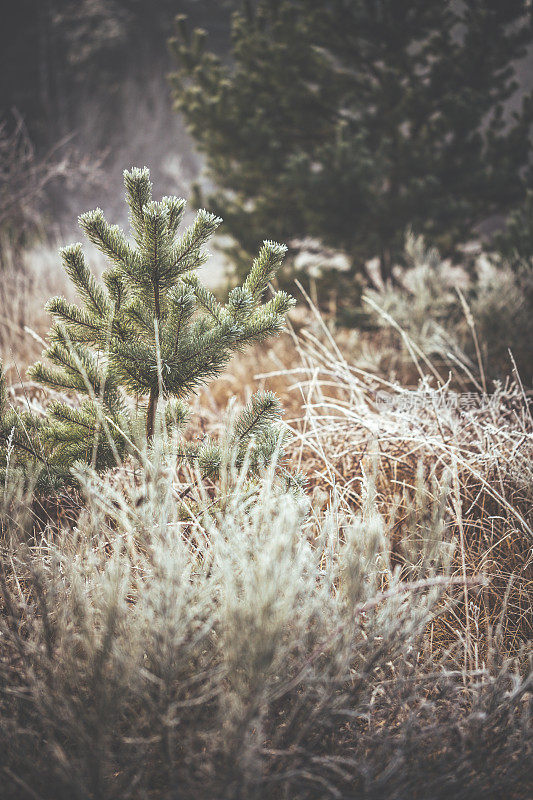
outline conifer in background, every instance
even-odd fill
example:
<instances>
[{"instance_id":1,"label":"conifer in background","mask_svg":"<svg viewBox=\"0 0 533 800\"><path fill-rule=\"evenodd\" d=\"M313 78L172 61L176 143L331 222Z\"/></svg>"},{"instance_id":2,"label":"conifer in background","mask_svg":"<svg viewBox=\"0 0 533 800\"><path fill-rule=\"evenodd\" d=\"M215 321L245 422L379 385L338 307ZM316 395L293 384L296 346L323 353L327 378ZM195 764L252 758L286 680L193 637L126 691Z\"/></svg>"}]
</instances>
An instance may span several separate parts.
<instances>
[{"instance_id":1,"label":"conifer in background","mask_svg":"<svg viewBox=\"0 0 533 800\"><path fill-rule=\"evenodd\" d=\"M135 168L123 174L134 242L129 242L120 227L108 224L100 208L80 216L79 223L88 238L110 262L99 283L88 269L80 243L61 250L64 266L83 303L79 306L57 296L48 303L48 310L55 319L43 359L28 370L32 379L63 394L63 399L51 403L44 418L8 407L5 381L0 374L0 466L5 474L20 470L27 475L40 466L40 480L46 484L72 480L72 466L81 461L102 470L118 463L133 443L139 441L141 426L150 445L158 426L184 426L188 417L187 397L221 370L236 351L281 331L293 301L285 292L277 292L265 303L261 298L282 262L286 247L266 240L242 286L234 288L224 306L201 284L195 272L206 260L204 246L222 220L200 209L193 224L178 236L186 201L171 196L154 203L148 169ZM268 461L281 443L276 424L282 412L275 394L259 392L233 421L222 443L192 444L180 439L177 455L198 465L204 476L216 477L225 458L248 466L252 471ZM81 405L64 400L65 391L85 397Z\"/></svg>"},{"instance_id":2,"label":"conifer in background","mask_svg":"<svg viewBox=\"0 0 533 800\"><path fill-rule=\"evenodd\" d=\"M189 33L183 19L178 19L178 36L170 43L179 65L171 80L177 105L207 160L209 174L220 189L213 206L224 218L242 256L253 252L263 233L283 241L311 236L348 253L357 267L365 259L379 255L384 278L402 250L405 231L410 225L446 254L472 234L475 225L495 213L506 213L522 200L530 179L532 97L527 95L512 116L506 106L516 92L516 65L532 39L531 17L526 0L470 0L464 3L447 0L331 0L248 0L233 17L231 62L222 61L204 47L205 32Z\"/></svg>"},{"instance_id":3,"label":"conifer in background","mask_svg":"<svg viewBox=\"0 0 533 800\"><path fill-rule=\"evenodd\" d=\"M531 275L533 268L533 189L529 189L527 193L524 203L510 214L503 229L495 238L495 245L497 250L505 260L516 271L527 269Z\"/></svg>"}]
</instances>

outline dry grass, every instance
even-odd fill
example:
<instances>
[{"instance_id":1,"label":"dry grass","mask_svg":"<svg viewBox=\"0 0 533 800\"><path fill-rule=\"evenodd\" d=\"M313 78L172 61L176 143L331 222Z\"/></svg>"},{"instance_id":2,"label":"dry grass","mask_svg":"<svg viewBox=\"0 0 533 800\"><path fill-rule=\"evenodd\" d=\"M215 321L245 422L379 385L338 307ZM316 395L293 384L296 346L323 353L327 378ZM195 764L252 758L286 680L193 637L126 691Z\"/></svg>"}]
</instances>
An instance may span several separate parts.
<instances>
[{"instance_id":1,"label":"dry grass","mask_svg":"<svg viewBox=\"0 0 533 800\"><path fill-rule=\"evenodd\" d=\"M450 528L457 542L456 576L486 575L489 583L481 589L464 592L460 605L432 625L431 646L442 650L462 636L465 666L475 666L484 658L492 635L504 639L509 653L516 655L533 636L532 600L533 596L532 482L533 426L529 405L519 381L500 385L489 397L472 391L463 395L434 380L438 373L429 360L418 357L416 346L403 332L404 348L412 354L411 367L403 366L403 374L419 378L413 389L397 384L366 356L360 339L354 349L352 332L332 332L313 307L294 311L291 332L235 358L224 373L196 398L190 437L219 433L224 427L226 406L231 402L245 403L258 387L276 390L286 411L285 419L295 434L289 455L292 467L305 472L316 508L328 506L332 492L340 492L350 508L361 508L361 483L372 474L376 484L380 511L393 526L392 557L400 565L414 533L405 509L412 501L417 482L421 477L436 495L446 487L448 494L447 512ZM4 298L24 298L24 303L5 303L1 344L11 378L11 400L41 413L51 394L23 380L24 366L40 353L39 336L44 336L49 323L41 307L51 291L65 291L49 256L30 259L23 275L8 271L2 274ZM452 385L473 390L463 370L456 369ZM375 332L367 337L374 352L377 345ZM349 362L355 351L359 354L355 365ZM381 333L390 348L387 330Z\"/></svg>"},{"instance_id":2,"label":"dry grass","mask_svg":"<svg viewBox=\"0 0 533 800\"><path fill-rule=\"evenodd\" d=\"M466 671L461 650L439 658L427 648L429 626L454 581L446 574L451 552L445 506L420 483L409 509L418 539L397 569L390 549L393 527L379 513L372 478L361 482L361 513L355 513L340 482L330 490L325 512L279 490L269 477L250 494L238 475L229 476L234 489L215 502L197 486L185 520L178 498L182 486L171 465L155 455L145 471L136 475L128 465L102 478L88 471L81 478L86 501L76 525L37 532L16 492L8 499L9 515L4 521L0 565L0 762L7 800L28 796L52 800L77 797L89 800L174 800L178 796L202 800L332 800L349 797L364 800L398 800L402 797L439 800L507 797L525 800L529 778L529 680L496 660L502 651L493 645L494 663ZM469 591L475 583L457 576L454 584Z\"/></svg>"},{"instance_id":3,"label":"dry grass","mask_svg":"<svg viewBox=\"0 0 533 800\"><path fill-rule=\"evenodd\" d=\"M460 636L464 643L464 664L469 667L479 666L485 656L491 635L503 637L509 653L518 653L533 636L533 546L531 488L533 452L533 425L528 404L519 383L500 388L489 397L458 394L447 387L432 388L429 377L415 389L406 389L348 365L331 339L326 347L314 337L306 336L301 346L303 366L296 387L305 399L305 414L299 426L292 459L300 460L314 487L326 496L337 486L356 509L361 505L361 485L368 474L375 475L380 511L393 523L394 539L391 543L393 556L400 565L415 533L407 508L412 501L418 478L422 476L428 491L438 492L447 489L447 519L456 544L455 574L461 577L484 574L489 582L480 590L465 591L453 613L443 617L432 626L431 647L439 649L449 646ZM459 407L466 400L475 407L466 410Z\"/></svg>"},{"instance_id":4,"label":"dry grass","mask_svg":"<svg viewBox=\"0 0 533 800\"><path fill-rule=\"evenodd\" d=\"M305 472L316 508L328 506L332 493L340 492L349 506L359 510L362 500L361 485L370 474L375 478L379 510L393 525L392 557L401 565L415 533L406 508L412 503L417 483L421 476L434 497L446 489L448 524L457 545L454 576L486 575L487 583L481 588L459 593L456 608L432 623L429 642L436 652L453 646L459 637L463 643L463 662L466 668L476 668L484 662L494 635L504 642L507 654L524 656L533 637L533 422L528 401L518 380L501 385L488 397L471 390L462 394L443 384L435 388L432 374L426 375L416 388L406 388L350 365L323 323L297 337L287 337L273 346L236 359L230 370L199 399L198 407L201 432L221 430L224 406L235 395L243 403L256 387L266 385L280 394L294 438L289 455L292 466Z\"/></svg>"},{"instance_id":5,"label":"dry grass","mask_svg":"<svg viewBox=\"0 0 533 800\"><path fill-rule=\"evenodd\" d=\"M306 473L315 506L328 506L332 492L340 491L350 507L360 508L362 500L361 486L366 477L374 475L380 511L393 525L392 556L401 565L413 536L412 521L404 509L411 503L420 476L435 494L447 489L447 519L456 544L455 576L485 575L488 583L482 588L462 593L454 610L433 623L430 635L431 646L438 651L451 646L461 637L465 667L477 667L484 661L494 635L501 639L510 655L524 654L533 638L533 423L530 406L519 379L498 385L489 397L462 380L466 393L436 382L430 370L416 361L411 370L420 377L418 386L407 388L350 364L337 343L342 337L333 337L324 323L315 319L315 324L302 329L298 336L287 337L266 350L259 350L236 360L226 376L201 397L200 406L211 410L206 429L223 421L219 411L234 394L244 401L256 386L265 384L279 393L287 413L286 418L295 435L290 452L291 464Z\"/></svg>"},{"instance_id":6,"label":"dry grass","mask_svg":"<svg viewBox=\"0 0 533 800\"><path fill-rule=\"evenodd\" d=\"M14 385L23 376L26 368L41 354L43 347L42 340L50 326L50 318L46 313L44 308L51 295L62 294L72 300L72 290L64 273L58 266L57 248L42 245L34 250L28 250L19 257L11 248L5 248L0 266L0 355L9 378Z\"/></svg>"},{"instance_id":7,"label":"dry grass","mask_svg":"<svg viewBox=\"0 0 533 800\"><path fill-rule=\"evenodd\" d=\"M121 798L303 800L350 797L371 800L526 797L530 780L530 714L533 575L533 425L528 400L518 379L499 386L489 395L458 393L476 388L458 369L452 383L438 384L432 365L413 350L411 366L401 366L413 384L399 384L367 353L379 350L379 334L371 333L371 348L347 332L333 332L312 307L294 312L292 332L234 359L225 373L196 398L189 437L222 431L228 402L244 403L258 387L277 391L294 437L288 451L291 467L308 475L308 514L266 483L266 495L242 495L238 475L227 480L222 493L196 485L195 475L156 460L144 472L129 462L103 478L84 476L85 493L39 499L28 516L23 499L4 490L3 540L1 549L0 748L8 798ZM40 342L14 316L18 336L1 340L10 365L10 402L44 413L52 394L24 380L24 366L40 352ZM51 287L36 279L27 284L26 327L44 335L48 320L36 312ZM13 297L16 275L4 273L4 295Z\"/></svg>"}]
</instances>

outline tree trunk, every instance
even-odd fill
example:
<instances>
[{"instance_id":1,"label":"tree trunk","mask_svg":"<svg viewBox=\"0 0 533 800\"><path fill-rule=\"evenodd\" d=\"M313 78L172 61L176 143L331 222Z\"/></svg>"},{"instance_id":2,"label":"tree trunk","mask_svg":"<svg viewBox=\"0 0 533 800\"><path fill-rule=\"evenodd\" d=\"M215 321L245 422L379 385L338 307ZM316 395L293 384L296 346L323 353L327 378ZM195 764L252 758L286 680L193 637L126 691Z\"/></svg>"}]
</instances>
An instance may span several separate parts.
<instances>
[{"instance_id":1,"label":"tree trunk","mask_svg":"<svg viewBox=\"0 0 533 800\"><path fill-rule=\"evenodd\" d=\"M392 280L392 260L391 251L388 247L386 248L382 248L380 258L380 270L382 279L385 285Z\"/></svg>"},{"instance_id":2,"label":"tree trunk","mask_svg":"<svg viewBox=\"0 0 533 800\"><path fill-rule=\"evenodd\" d=\"M155 422L156 412L159 395L159 389L154 387L150 390L146 423L146 432L147 440L150 441L153 437L155 430Z\"/></svg>"}]
</instances>

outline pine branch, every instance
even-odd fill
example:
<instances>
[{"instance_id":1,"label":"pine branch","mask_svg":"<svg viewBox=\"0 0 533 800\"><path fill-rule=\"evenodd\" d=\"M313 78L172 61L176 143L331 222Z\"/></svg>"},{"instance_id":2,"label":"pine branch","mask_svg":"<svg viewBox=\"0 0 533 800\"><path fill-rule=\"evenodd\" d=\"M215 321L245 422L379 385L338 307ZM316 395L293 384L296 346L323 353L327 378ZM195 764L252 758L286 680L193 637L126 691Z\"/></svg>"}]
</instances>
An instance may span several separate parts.
<instances>
[{"instance_id":1,"label":"pine branch","mask_svg":"<svg viewBox=\"0 0 533 800\"><path fill-rule=\"evenodd\" d=\"M195 310L195 295L187 289L185 285L180 282L176 286L174 290L170 295L168 299L168 316L165 324L162 328L162 337L165 349L171 353L170 358L175 358L180 344L180 335L183 327L191 318Z\"/></svg>"},{"instance_id":2,"label":"pine branch","mask_svg":"<svg viewBox=\"0 0 533 800\"><path fill-rule=\"evenodd\" d=\"M162 198L162 203L166 208L168 213L167 222L167 227L168 231L171 236L175 235L182 221L187 203L183 198L169 197L167 196Z\"/></svg>"},{"instance_id":3,"label":"pine branch","mask_svg":"<svg viewBox=\"0 0 533 800\"><path fill-rule=\"evenodd\" d=\"M127 243L123 232L118 225L109 225L106 221L102 210L98 208L93 211L85 213L79 216L79 224L91 242L101 250L103 254L111 260L115 265L124 269L129 274L134 275L137 259L135 254Z\"/></svg>"},{"instance_id":4,"label":"pine branch","mask_svg":"<svg viewBox=\"0 0 533 800\"><path fill-rule=\"evenodd\" d=\"M37 383L47 386L57 391L75 391L84 392L86 388L84 381L81 377L72 375L67 376L64 371L58 370L54 370L41 362L37 362L28 369L28 376Z\"/></svg>"},{"instance_id":5,"label":"pine branch","mask_svg":"<svg viewBox=\"0 0 533 800\"><path fill-rule=\"evenodd\" d=\"M177 276L201 266L207 260L207 256L200 251L203 246L215 232L222 220L215 215L202 209L198 211L194 224L185 231L180 242L173 250L170 257L174 275Z\"/></svg>"},{"instance_id":6,"label":"pine branch","mask_svg":"<svg viewBox=\"0 0 533 800\"><path fill-rule=\"evenodd\" d=\"M275 394L271 392L257 392L252 397L249 403L240 413L234 425L234 434L235 440L241 443L253 436L259 436L265 432L270 424L280 419L282 414L281 404Z\"/></svg>"},{"instance_id":7,"label":"pine branch","mask_svg":"<svg viewBox=\"0 0 533 800\"><path fill-rule=\"evenodd\" d=\"M126 200L130 209L130 222L135 238L137 246L141 246L144 238L144 217L143 208L152 200L152 185L150 181L150 176L148 168L133 168L129 171L125 170L123 174L126 191Z\"/></svg>"},{"instance_id":8,"label":"pine branch","mask_svg":"<svg viewBox=\"0 0 533 800\"><path fill-rule=\"evenodd\" d=\"M294 306L296 302L295 299L283 291L277 291L272 299L262 306L261 311L263 315L273 314L284 318Z\"/></svg>"},{"instance_id":9,"label":"pine branch","mask_svg":"<svg viewBox=\"0 0 533 800\"><path fill-rule=\"evenodd\" d=\"M97 430L97 420L94 415L87 414L87 408L80 409L74 408L64 403L54 402L49 406L49 418L51 423L48 427L46 437L52 439L56 442L66 442L79 440L80 436L87 437L94 437ZM80 434L80 427L82 430Z\"/></svg>"},{"instance_id":10,"label":"pine branch","mask_svg":"<svg viewBox=\"0 0 533 800\"><path fill-rule=\"evenodd\" d=\"M250 294L256 307L260 300L262 294L281 266L284 256L287 250L286 246L278 244L274 242L265 240L261 249L258 257L254 260L252 268L244 283L244 287Z\"/></svg>"},{"instance_id":11,"label":"pine branch","mask_svg":"<svg viewBox=\"0 0 533 800\"><path fill-rule=\"evenodd\" d=\"M19 450L46 465L46 459L42 456L31 446L24 444L17 436L15 430L15 434L11 435L12 428L9 434L7 434L0 429L0 439L9 447L19 448Z\"/></svg>"},{"instance_id":12,"label":"pine branch","mask_svg":"<svg viewBox=\"0 0 533 800\"><path fill-rule=\"evenodd\" d=\"M254 318L248 323L244 327L235 339L235 344L240 347L251 342L259 342L270 336L280 333L284 326L285 318L278 315L268 314L263 317L261 316Z\"/></svg>"},{"instance_id":13,"label":"pine branch","mask_svg":"<svg viewBox=\"0 0 533 800\"><path fill-rule=\"evenodd\" d=\"M253 301L249 291L243 287L236 287L231 290L226 308L236 322L240 322L241 323L248 320L252 313L253 309Z\"/></svg>"},{"instance_id":14,"label":"pine branch","mask_svg":"<svg viewBox=\"0 0 533 800\"><path fill-rule=\"evenodd\" d=\"M81 299L85 301L90 310L102 319L108 316L110 311L109 302L103 288L99 286L86 265L80 243L60 249L60 255L62 259L65 270L77 289Z\"/></svg>"},{"instance_id":15,"label":"pine branch","mask_svg":"<svg viewBox=\"0 0 533 800\"><path fill-rule=\"evenodd\" d=\"M46 305L46 311L53 316L64 325L73 341L88 343L96 343L100 340L102 333L102 325L91 313L81 309L77 306L69 302L64 298L60 296L51 298ZM53 333L57 330L53 328Z\"/></svg>"},{"instance_id":16,"label":"pine branch","mask_svg":"<svg viewBox=\"0 0 533 800\"><path fill-rule=\"evenodd\" d=\"M186 284L191 287L198 302L201 307L206 310L216 323L221 323L224 318L224 311L221 305L216 299L214 295L205 287L200 284L197 277L193 275L183 279Z\"/></svg>"},{"instance_id":17,"label":"pine branch","mask_svg":"<svg viewBox=\"0 0 533 800\"><path fill-rule=\"evenodd\" d=\"M141 251L145 265L147 283L152 287L155 315L159 321L161 315L160 302L160 293L165 284L165 279L168 279L168 266L165 262L166 239L167 211L161 204L152 202L144 207L144 239Z\"/></svg>"},{"instance_id":18,"label":"pine branch","mask_svg":"<svg viewBox=\"0 0 533 800\"><path fill-rule=\"evenodd\" d=\"M153 338L154 332L154 316L141 300L137 300L123 308L123 315L126 320L134 326L137 334L147 333Z\"/></svg>"},{"instance_id":19,"label":"pine branch","mask_svg":"<svg viewBox=\"0 0 533 800\"><path fill-rule=\"evenodd\" d=\"M184 401L173 399L166 404L165 411L165 417L166 425L169 427L183 428L188 422L190 418L190 409Z\"/></svg>"}]
</instances>

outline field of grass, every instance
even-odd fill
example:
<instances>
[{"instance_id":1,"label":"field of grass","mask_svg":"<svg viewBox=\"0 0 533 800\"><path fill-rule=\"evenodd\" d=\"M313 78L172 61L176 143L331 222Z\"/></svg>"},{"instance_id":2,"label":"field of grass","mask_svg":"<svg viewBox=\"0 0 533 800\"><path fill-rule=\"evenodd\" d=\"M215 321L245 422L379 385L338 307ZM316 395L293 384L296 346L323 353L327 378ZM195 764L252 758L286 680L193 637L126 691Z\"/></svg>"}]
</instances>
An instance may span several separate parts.
<instances>
[{"instance_id":1,"label":"field of grass","mask_svg":"<svg viewBox=\"0 0 533 800\"><path fill-rule=\"evenodd\" d=\"M51 799L194 798L209 800L360 798L378 800L528 797L533 777L531 640L533 636L533 427L531 400L511 362L508 380L490 380L484 338L474 339L470 361L464 346L433 345L440 322L436 311L431 327L431 303L419 312L430 331L415 331L413 305L370 292L368 302L380 323L367 333L353 334L323 319L313 305L295 309L289 333L234 360L225 373L197 397L189 436L217 435L225 423L228 403L244 403L259 386L273 389L281 399L292 438L285 459L308 478L303 496L282 489L270 468L256 486L230 467L215 487L173 464L164 438L145 458L143 468L128 461L102 477L88 470L80 477L81 490L36 499L8 482L3 488L0 564L0 781L2 797ZM39 354L48 323L40 308L50 294L65 289L45 260L20 274L3 272L0 340L12 405L41 414L52 396L24 379L25 366Z\"/></svg>"}]
</instances>

